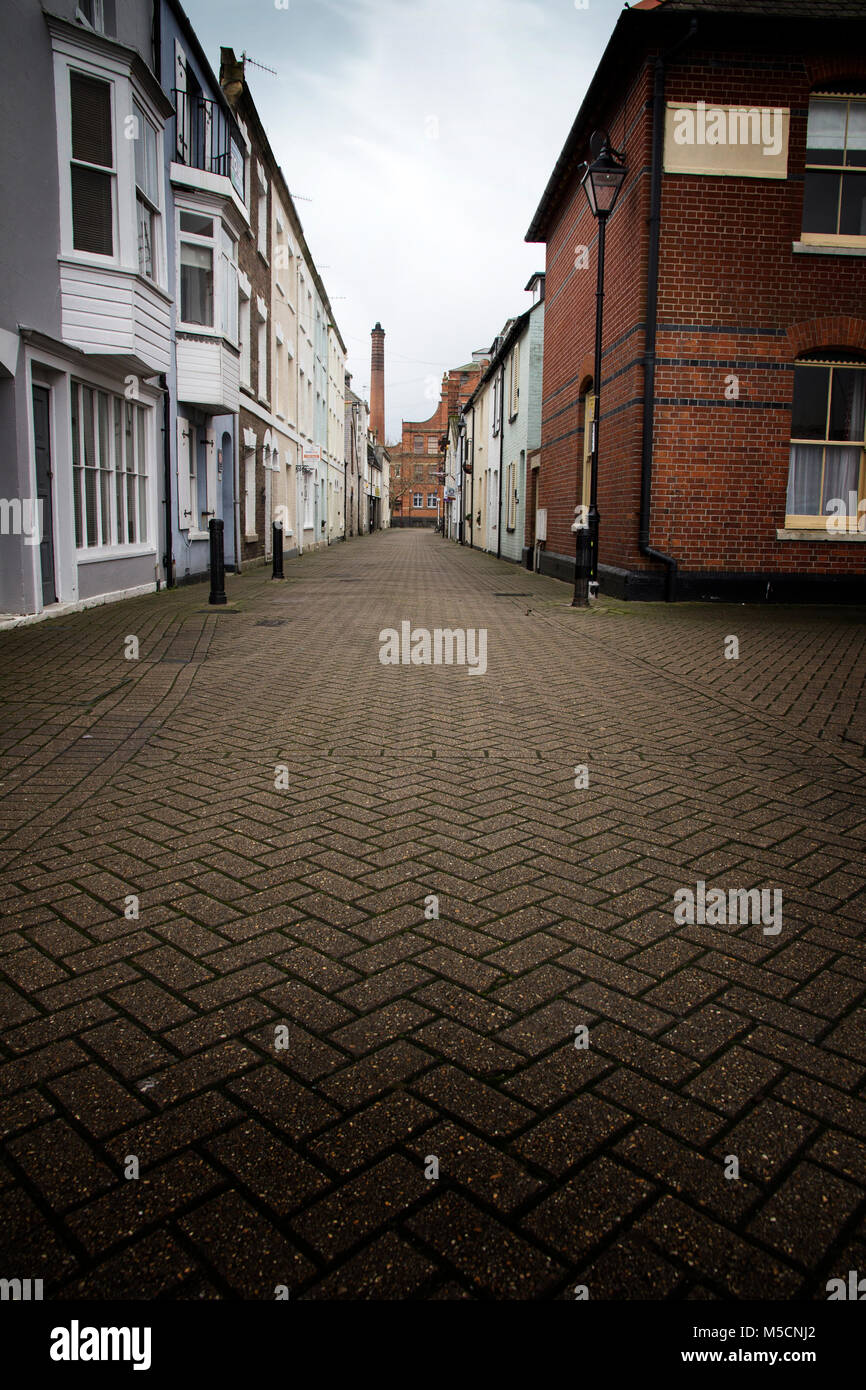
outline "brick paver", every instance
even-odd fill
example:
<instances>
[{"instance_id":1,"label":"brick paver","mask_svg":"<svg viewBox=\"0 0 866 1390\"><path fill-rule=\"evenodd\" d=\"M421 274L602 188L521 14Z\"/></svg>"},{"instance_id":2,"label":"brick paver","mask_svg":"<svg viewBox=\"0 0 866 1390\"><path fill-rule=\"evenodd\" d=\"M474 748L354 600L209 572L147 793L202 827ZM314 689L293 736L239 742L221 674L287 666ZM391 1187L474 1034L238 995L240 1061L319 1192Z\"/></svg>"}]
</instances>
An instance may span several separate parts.
<instances>
[{"instance_id":1,"label":"brick paver","mask_svg":"<svg viewBox=\"0 0 866 1390\"><path fill-rule=\"evenodd\" d=\"M2 633L0 1063L2 1275L45 1279L47 1297L271 1298L281 1284L296 1298L563 1298L583 1283L596 1298L823 1297L826 1279L865 1265L866 1047L859 1008L866 985L863 755L866 736L864 613L851 610L601 604L591 614L570 609L567 587L422 533L390 531L302 558L276 584L260 569L229 580L230 611L210 611L200 585ZM401 624L487 629L488 670L380 665L378 632ZM674 891L697 884L783 889L783 928L673 922ZM127 634L140 639L139 661L124 659ZM740 638L739 660L723 656L729 634ZM739 1159L740 1179L725 1178L729 1154ZM578 764L589 767L589 787L574 786Z\"/></svg>"}]
</instances>

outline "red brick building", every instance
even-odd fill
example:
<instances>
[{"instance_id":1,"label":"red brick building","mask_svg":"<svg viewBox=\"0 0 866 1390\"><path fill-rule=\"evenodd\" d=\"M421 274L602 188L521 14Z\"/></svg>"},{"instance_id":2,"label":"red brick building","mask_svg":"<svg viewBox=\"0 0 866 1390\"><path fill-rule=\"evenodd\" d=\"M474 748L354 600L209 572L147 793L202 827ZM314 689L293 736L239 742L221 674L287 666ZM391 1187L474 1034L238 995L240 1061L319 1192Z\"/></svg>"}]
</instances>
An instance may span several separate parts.
<instances>
[{"instance_id":1,"label":"red brick building","mask_svg":"<svg viewBox=\"0 0 866 1390\"><path fill-rule=\"evenodd\" d=\"M574 575L574 506L582 501L594 403L593 354L598 226L580 184L593 130L606 129L629 171L608 226L599 447L599 575L602 590L633 598L848 599L866 594L866 2L858 0L643 0L621 15L528 231L527 240L547 243L542 448L536 505L548 511L540 568L565 579ZM535 513L527 517L527 546L535 542Z\"/></svg>"},{"instance_id":2,"label":"red brick building","mask_svg":"<svg viewBox=\"0 0 866 1390\"><path fill-rule=\"evenodd\" d=\"M401 441L388 446L391 461L390 476L390 489L392 525L434 525L443 514L444 460L449 418L457 413L474 391L487 360L482 354L475 354L480 358L443 374L439 403L433 415L424 421L402 421Z\"/></svg>"}]
</instances>

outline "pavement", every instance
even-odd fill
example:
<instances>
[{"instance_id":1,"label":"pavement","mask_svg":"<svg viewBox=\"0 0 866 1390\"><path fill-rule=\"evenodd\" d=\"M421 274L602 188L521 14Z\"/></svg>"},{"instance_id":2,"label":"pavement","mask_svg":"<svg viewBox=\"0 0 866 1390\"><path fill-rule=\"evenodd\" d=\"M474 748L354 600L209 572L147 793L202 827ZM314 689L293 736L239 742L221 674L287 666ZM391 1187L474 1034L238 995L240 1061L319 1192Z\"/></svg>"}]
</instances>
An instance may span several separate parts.
<instances>
[{"instance_id":1,"label":"pavement","mask_svg":"<svg viewBox=\"0 0 866 1390\"><path fill-rule=\"evenodd\" d=\"M0 895L0 1043L0 1277L42 1278L51 1299L575 1299L825 1299L827 1279L866 1269L866 1032L857 1011L866 986L864 609L599 604L592 612L571 609L568 587L418 530L388 530L288 562L282 583L260 569L228 578L229 609L214 611L199 584L0 633ZM381 664L379 632L402 625L487 630L487 667ZM782 931L769 935L760 922L675 922L675 892L698 885L782 890Z\"/></svg>"}]
</instances>

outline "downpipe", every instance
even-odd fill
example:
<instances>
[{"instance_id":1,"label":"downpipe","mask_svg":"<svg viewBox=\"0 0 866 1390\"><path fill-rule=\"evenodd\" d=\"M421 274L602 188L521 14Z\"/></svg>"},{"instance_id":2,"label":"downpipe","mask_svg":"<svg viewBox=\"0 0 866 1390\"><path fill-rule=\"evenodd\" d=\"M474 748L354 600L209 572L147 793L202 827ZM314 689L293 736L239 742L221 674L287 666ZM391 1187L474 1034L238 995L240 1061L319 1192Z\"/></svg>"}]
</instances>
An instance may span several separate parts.
<instances>
[{"instance_id":1,"label":"downpipe","mask_svg":"<svg viewBox=\"0 0 866 1390\"><path fill-rule=\"evenodd\" d=\"M660 251L660 216L664 138L664 111L666 64L677 51L694 38L698 28L698 19L692 19L688 32L670 49L656 57L654 65L653 106L653 134L647 289L646 342L644 357L644 401L642 447L640 516L638 546L640 554L666 566L665 601L674 602L676 595L678 564L675 558L650 544L650 531L654 430L658 290Z\"/></svg>"}]
</instances>

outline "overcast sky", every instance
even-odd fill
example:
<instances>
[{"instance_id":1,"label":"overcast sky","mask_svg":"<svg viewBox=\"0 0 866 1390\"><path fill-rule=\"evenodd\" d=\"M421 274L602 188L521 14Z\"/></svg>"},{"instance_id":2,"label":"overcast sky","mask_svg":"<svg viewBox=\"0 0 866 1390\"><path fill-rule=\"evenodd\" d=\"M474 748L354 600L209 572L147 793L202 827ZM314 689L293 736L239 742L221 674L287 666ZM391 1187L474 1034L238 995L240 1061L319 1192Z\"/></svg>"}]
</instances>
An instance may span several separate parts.
<instances>
[{"instance_id":1,"label":"overcast sky","mask_svg":"<svg viewBox=\"0 0 866 1390\"><path fill-rule=\"evenodd\" d=\"M584 9L571 0L287 0L212 0L184 0L186 9L216 73L221 44L277 71L275 76L249 65L246 78L290 189L349 354L354 389L369 400L370 328L379 319L385 330L387 439L399 437L401 419L427 419L436 407L442 371L467 361L474 349L488 347L506 319L522 312L531 302L523 287L534 270L544 268L544 247L524 243L524 235L622 5L622 0L590 0Z\"/></svg>"}]
</instances>

